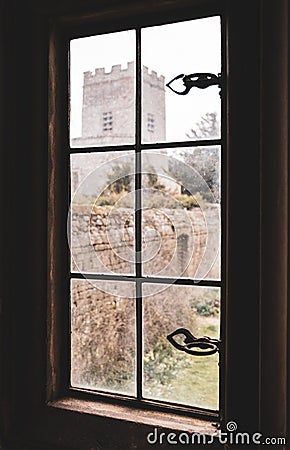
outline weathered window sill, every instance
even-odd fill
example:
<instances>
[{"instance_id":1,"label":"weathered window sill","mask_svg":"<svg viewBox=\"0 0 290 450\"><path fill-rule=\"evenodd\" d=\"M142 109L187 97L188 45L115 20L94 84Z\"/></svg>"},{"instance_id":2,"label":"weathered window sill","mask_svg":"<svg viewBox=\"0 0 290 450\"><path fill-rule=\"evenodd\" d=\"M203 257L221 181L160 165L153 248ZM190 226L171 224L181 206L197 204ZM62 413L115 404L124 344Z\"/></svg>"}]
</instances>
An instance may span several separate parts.
<instances>
[{"instance_id":1,"label":"weathered window sill","mask_svg":"<svg viewBox=\"0 0 290 450\"><path fill-rule=\"evenodd\" d=\"M130 422L155 427L165 428L176 431L203 434L209 436L219 437L219 432L213 424L213 421L206 420L189 417L184 415L136 408L132 408L127 406L115 405L98 401L94 401L83 399L76 399L71 397L67 397L47 403L49 407L86 414L98 417L103 417Z\"/></svg>"}]
</instances>

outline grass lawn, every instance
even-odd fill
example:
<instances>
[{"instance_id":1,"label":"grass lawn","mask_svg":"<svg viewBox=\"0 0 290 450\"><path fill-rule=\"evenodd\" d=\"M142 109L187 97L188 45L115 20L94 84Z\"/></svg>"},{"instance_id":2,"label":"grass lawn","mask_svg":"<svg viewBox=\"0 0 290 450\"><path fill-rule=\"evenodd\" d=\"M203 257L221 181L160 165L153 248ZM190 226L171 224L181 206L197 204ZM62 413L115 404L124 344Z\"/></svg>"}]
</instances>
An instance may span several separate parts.
<instances>
[{"instance_id":1,"label":"grass lawn","mask_svg":"<svg viewBox=\"0 0 290 450\"><path fill-rule=\"evenodd\" d=\"M148 396L152 398L216 410L218 409L219 377L218 354L200 357L196 356L192 356L176 350L176 360L174 376L171 380L170 384L162 384L154 382L148 383L145 390ZM218 337L219 320L218 317L210 317L198 316L198 336L203 336Z\"/></svg>"}]
</instances>

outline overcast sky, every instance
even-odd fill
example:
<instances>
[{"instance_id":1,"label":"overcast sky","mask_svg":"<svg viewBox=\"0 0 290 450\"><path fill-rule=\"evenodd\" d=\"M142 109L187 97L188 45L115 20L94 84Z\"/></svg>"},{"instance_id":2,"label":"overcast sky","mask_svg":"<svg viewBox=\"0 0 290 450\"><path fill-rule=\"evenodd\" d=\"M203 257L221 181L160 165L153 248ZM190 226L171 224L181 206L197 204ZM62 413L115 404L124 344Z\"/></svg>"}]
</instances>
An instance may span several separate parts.
<instances>
[{"instance_id":1,"label":"overcast sky","mask_svg":"<svg viewBox=\"0 0 290 450\"><path fill-rule=\"evenodd\" d=\"M169 81L180 73L188 74L199 72L209 72L217 74L221 71L221 50L220 17L212 17L173 24L146 28L142 29L142 64L161 75L165 75L165 82ZM71 138L81 136L81 120L83 72L90 71L94 72L95 68L104 67L108 73L113 65L121 64L124 69L128 61L135 61L135 34L133 30L72 40L71 42ZM220 100L217 87L211 87L205 90L193 88L187 96L178 96L166 88L166 128L167 140L186 140L186 134L206 112L216 112L220 115Z\"/></svg>"}]
</instances>

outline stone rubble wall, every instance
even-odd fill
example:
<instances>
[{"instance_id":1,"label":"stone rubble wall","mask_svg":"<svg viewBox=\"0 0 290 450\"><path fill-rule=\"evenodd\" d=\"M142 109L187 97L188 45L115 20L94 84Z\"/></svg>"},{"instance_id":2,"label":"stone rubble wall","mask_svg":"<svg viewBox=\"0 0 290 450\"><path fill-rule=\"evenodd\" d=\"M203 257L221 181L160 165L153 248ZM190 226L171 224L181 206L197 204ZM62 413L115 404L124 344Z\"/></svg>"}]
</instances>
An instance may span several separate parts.
<instances>
[{"instance_id":1,"label":"stone rubble wall","mask_svg":"<svg viewBox=\"0 0 290 450\"><path fill-rule=\"evenodd\" d=\"M143 214L143 246L146 261L143 268L146 275L165 276L186 276L193 277L203 257L210 233L217 229L218 225L213 222L208 224L208 230L201 208L195 208L191 211L171 210L163 213L156 210L145 210ZM109 206L96 207L93 214L89 215L83 206L74 207L72 218L72 230L73 256L79 270L106 273L110 272L119 273L134 273L134 212L128 208L113 209ZM217 278L219 274L219 262L217 258L207 277Z\"/></svg>"},{"instance_id":2,"label":"stone rubble wall","mask_svg":"<svg viewBox=\"0 0 290 450\"><path fill-rule=\"evenodd\" d=\"M134 283L123 281L93 281L73 279L71 295L71 352L72 385L78 387L134 393L135 371L136 312ZM104 272L134 273L134 264L126 261L126 249L134 251L134 213L128 208L120 208L116 211L109 206L95 207L93 214L89 215L86 206L75 206L72 215L72 233L75 256L82 271L96 271L101 268L100 260L103 264ZM203 215L199 208L195 208L187 213L193 225L194 239L190 236L191 224L184 221L184 211L178 210L145 210L143 216L143 233L146 238L145 255L147 248L154 250L155 254L143 267L144 275L155 275L169 267L167 275L177 276L185 270L184 275L187 276L194 272L204 252L208 235ZM209 289L196 286L172 286L146 283L143 287L143 301L144 353L149 357L162 350L165 355L172 350L165 336L180 327L189 328L197 337L203 332L198 326L194 306L199 299L211 300L214 295L219 305L219 289ZM192 245L194 240L194 253L188 268L183 266ZM212 276L218 277L218 263L216 262L211 272ZM216 224L210 223L209 228L214 229ZM176 230L180 235L176 239ZM154 370L161 370L158 365Z\"/></svg>"}]
</instances>

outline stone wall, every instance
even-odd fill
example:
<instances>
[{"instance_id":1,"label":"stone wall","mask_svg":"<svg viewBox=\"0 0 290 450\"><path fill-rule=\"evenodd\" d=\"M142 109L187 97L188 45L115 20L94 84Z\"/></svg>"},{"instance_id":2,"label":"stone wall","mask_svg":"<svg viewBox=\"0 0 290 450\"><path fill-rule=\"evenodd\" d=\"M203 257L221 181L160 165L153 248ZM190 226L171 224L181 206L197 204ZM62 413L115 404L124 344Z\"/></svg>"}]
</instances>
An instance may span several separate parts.
<instances>
[{"instance_id":1,"label":"stone wall","mask_svg":"<svg viewBox=\"0 0 290 450\"><path fill-rule=\"evenodd\" d=\"M193 277L203 257L209 238L209 234L218 231L218 223L213 223L216 218L212 213L213 222L206 224L203 213L199 207L189 211L176 209L160 211L153 209L148 209L143 212L142 236L143 240L143 255L144 259L143 270L144 275L155 276L177 277L182 276ZM128 208L113 208L109 206L101 206L95 207L93 212L89 218L85 207L79 206L74 206L72 217L72 252L75 263L79 270L87 272L134 274L134 212ZM214 258L212 251L206 256L212 259L213 266L208 274L209 278L219 278L219 258ZM216 206L211 206L213 211Z\"/></svg>"},{"instance_id":2,"label":"stone wall","mask_svg":"<svg viewBox=\"0 0 290 450\"><path fill-rule=\"evenodd\" d=\"M134 282L72 279L71 291L71 381L73 386L121 393L136 396L136 306ZM213 305L219 310L219 288L210 288L195 286L179 286L167 284L144 283L143 288L143 332L144 370L145 387L150 390L159 383L167 385L176 372L176 366L183 355L175 351L165 338L168 334L181 327L189 328L196 336L201 336L204 332L197 312L199 303ZM144 258L148 260L143 264L143 275L148 275L176 277L193 275L204 253L209 234L218 225L213 222L206 226L202 212L198 207L190 211L180 210L145 210L143 214ZM109 206L97 206L90 215L86 206L74 206L71 223L73 252L80 271L126 274L134 274L134 212L128 208L113 208ZM216 278L219 272L219 264L217 259L209 275ZM215 336L218 337L218 327Z\"/></svg>"}]
</instances>

